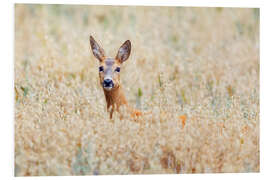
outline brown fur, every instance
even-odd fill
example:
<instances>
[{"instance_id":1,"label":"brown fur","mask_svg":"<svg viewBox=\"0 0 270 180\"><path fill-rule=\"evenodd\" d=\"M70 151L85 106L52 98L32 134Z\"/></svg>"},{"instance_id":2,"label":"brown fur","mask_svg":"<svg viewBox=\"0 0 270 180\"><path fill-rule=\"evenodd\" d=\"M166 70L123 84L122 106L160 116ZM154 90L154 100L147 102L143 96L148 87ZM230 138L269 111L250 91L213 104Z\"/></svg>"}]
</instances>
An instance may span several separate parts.
<instances>
[{"instance_id":1,"label":"brown fur","mask_svg":"<svg viewBox=\"0 0 270 180\"><path fill-rule=\"evenodd\" d=\"M119 112L119 109L121 105L127 105L127 102L121 87L120 85L119 87L110 91L108 91L104 90L105 99L106 99L107 106L108 112L110 109L110 118L112 118L113 113L115 109L115 107L118 112Z\"/></svg>"}]
</instances>

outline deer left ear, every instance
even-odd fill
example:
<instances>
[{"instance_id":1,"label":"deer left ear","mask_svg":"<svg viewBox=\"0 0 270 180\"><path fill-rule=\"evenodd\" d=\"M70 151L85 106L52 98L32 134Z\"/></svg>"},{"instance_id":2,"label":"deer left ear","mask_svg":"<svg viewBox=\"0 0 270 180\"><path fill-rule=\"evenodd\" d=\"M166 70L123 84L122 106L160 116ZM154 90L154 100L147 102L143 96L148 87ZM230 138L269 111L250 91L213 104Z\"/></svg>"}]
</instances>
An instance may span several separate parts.
<instances>
[{"instance_id":1,"label":"deer left ear","mask_svg":"<svg viewBox=\"0 0 270 180\"><path fill-rule=\"evenodd\" d=\"M105 52L104 51L94 39L91 35L90 37L90 43L93 54L100 62L104 60L105 56Z\"/></svg>"},{"instance_id":2,"label":"deer left ear","mask_svg":"<svg viewBox=\"0 0 270 180\"><path fill-rule=\"evenodd\" d=\"M131 49L131 43L128 39L127 41L125 41L121 47L119 49L117 54L116 59L122 63L128 59L130 55Z\"/></svg>"}]
</instances>

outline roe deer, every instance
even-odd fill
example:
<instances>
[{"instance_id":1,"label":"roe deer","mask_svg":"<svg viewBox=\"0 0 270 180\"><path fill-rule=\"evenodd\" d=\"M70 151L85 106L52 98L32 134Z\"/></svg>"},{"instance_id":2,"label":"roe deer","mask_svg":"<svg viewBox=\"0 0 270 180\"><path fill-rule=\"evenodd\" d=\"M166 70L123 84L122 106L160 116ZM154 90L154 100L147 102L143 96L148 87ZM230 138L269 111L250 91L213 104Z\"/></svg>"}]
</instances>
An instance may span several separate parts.
<instances>
[{"instance_id":1,"label":"roe deer","mask_svg":"<svg viewBox=\"0 0 270 180\"><path fill-rule=\"evenodd\" d=\"M119 111L120 106L124 105L128 108L127 109L132 116L139 116L143 113L130 107L128 104L122 89L120 81L120 71L122 63L128 59L130 55L131 49L131 42L128 40L124 42L118 51L118 52L115 58L107 57L106 58L105 53L104 51L94 39L91 35L90 37L90 43L93 54L99 61L100 62L99 71L99 75L100 83L104 91L105 97L107 104L107 110L110 111L110 118L112 118L114 110Z\"/></svg>"}]
</instances>

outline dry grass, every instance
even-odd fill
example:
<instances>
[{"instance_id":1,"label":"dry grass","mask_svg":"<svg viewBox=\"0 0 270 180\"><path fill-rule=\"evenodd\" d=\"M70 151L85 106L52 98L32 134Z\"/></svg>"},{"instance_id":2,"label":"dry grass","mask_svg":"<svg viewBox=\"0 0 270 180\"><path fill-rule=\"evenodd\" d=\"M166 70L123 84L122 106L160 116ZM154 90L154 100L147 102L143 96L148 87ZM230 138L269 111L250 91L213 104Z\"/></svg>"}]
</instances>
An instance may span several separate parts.
<instances>
[{"instance_id":1,"label":"dry grass","mask_svg":"<svg viewBox=\"0 0 270 180\"><path fill-rule=\"evenodd\" d=\"M195 8L84 6L21 5L15 6L15 151L15 176L44 175L126 174L141 173L205 173L228 172L260 172L259 142L259 9L205 8ZM89 39L90 33L102 45L109 56L115 56L119 46L128 38L132 43L131 56L122 69L121 78L125 93L130 104L139 109L154 112L144 116L136 123L131 117L121 120L116 115L111 121L106 110L104 95L98 81L98 62L90 52Z\"/></svg>"}]
</instances>

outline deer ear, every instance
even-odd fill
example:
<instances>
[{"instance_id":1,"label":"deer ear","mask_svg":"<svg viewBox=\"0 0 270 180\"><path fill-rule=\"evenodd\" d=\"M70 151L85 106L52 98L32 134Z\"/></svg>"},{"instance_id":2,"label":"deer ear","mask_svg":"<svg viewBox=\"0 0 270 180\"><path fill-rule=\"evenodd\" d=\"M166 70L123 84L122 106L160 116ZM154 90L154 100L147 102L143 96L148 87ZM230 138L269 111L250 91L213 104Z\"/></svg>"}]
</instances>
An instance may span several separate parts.
<instances>
[{"instance_id":1,"label":"deer ear","mask_svg":"<svg viewBox=\"0 0 270 180\"><path fill-rule=\"evenodd\" d=\"M125 41L121 47L119 49L117 54L116 59L122 63L128 59L130 55L131 49L131 43L128 39L127 41Z\"/></svg>"},{"instance_id":2,"label":"deer ear","mask_svg":"<svg viewBox=\"0 0 270 180\"><path fill-rule=\"evenodd\" d=\"M99 61L103 61L105 57L105 55L104 51L98 44L91 35L90 38L90 43L93 54Z\"/></svg>"}]
</instances>

